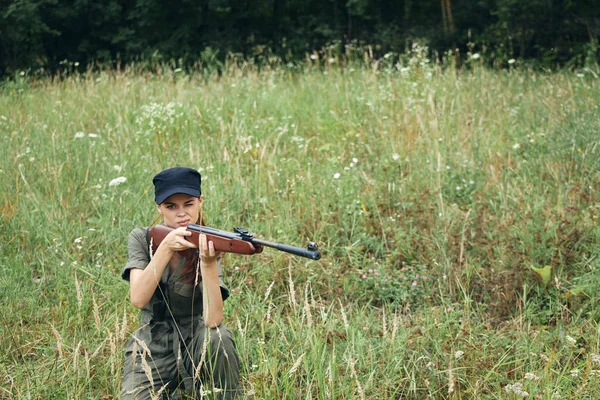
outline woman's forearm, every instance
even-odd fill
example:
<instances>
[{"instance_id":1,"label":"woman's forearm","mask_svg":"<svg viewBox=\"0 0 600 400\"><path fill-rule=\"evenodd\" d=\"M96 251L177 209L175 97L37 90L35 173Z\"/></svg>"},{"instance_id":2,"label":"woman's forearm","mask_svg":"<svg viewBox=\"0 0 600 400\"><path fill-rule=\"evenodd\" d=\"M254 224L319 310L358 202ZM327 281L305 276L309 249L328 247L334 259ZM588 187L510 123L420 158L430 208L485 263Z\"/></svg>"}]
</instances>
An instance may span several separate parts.
<instances>
[{"instance_id":1,"label":"woman's forearm","mask_svg":"<svg viewBox=\"0 0 600 400\"><path fill-rule=\"evenodd\" d=\"M210 328L214 328L221 324L223 317L223 301L219 282L217 261L209 263L201 263L201 269L203 289L203 313L205 325Z\"/></svg>"},{"instance_id":2,"label":"woman's forearm","mask_svg":"<svg viewBox=\"0 0 600 400\"><path fill-rule=\"evenodd\" d=\"M130 298L133 305L140 309L147 305L154 293L160 281L165 268L168 264L173 254L172 250L165 246L159 246L148 266L143 270L136 269L130 271Z\"/></svg>"}]
</instances>

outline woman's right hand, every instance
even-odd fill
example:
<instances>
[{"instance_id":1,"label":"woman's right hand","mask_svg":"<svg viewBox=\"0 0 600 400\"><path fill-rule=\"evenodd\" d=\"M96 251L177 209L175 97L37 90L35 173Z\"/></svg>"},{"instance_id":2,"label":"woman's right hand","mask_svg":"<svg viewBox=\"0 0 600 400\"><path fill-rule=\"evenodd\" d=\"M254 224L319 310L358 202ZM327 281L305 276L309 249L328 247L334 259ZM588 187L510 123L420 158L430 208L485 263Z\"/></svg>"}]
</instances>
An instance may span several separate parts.
<instances>
[{"instance_id":1,"label":"woman's right hand","mask_svg":"<svg viewBox=\"0 0 600 400\"><path fill-rule=\"evenodd\" d=\"M186 227L179 227L169 233L161 243L159 247L165 246L173 252L183 251L192 248L197 248L194 244L187 240L186 241L186 237L193 235Z\"/></svg>"}]
</instances>

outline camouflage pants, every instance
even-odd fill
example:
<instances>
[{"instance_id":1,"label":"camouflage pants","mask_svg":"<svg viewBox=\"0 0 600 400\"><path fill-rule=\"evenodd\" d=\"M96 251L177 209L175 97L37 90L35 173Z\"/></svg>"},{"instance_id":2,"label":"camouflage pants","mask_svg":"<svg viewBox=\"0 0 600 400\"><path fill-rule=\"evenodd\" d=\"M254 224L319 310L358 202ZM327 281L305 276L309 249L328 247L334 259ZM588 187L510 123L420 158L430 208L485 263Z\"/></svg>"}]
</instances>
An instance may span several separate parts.
<instances>
[{"instance_id":1,"label":"camouflage pants","mask_svg":"<svg viewBox=\"0 0 600 400\"><path fill-rule=\"evenodd\" d=\"M134 333L126 349L121 395L122 400L134 400L161 398L158 394L165 395L179 393L183 398L232 399L239 395L239 360L231 333L224 325L210 329L205 324L200 315L192 321L174 323L171 319L158 322L151 320L144 324L144 317L141 325Z\"/></svg>"}]
</instances>

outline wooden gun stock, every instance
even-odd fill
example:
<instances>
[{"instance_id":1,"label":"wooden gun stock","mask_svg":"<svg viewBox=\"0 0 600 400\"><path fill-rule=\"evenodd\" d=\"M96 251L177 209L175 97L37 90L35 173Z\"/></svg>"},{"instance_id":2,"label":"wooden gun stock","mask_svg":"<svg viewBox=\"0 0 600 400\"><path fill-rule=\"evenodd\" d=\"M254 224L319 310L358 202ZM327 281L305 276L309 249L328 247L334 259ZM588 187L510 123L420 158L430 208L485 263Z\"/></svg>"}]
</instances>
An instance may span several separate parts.
<instances>
[{"instance_id":1,"label":"wooden gun stock","mask_svg":"<svg viewBox=\"0 0 600 400\"><path fill-rule=\"evenodd\" d=\"M316 244L311 242L306 249L296 247L288 245L270 242L264 240L256 239L244 229L240 228L235 228L234 233L194 224L189 224L186 229L193 234L185 238L198 247L199 245L199 236L201 232L207 236L208 241L212 241L216 251L250 255L262 252L264 247L270 247L288 253L315 260L319 260L321 256ZM154 254L160 244L164 239L173 229L163 225L157 225L148 229L148 239L152 244L152 254Z\"/></svg>"},{"instance_id":2,"label":"wooden gun stock","mask_svg":"<svg viewBox=\"0 0 600 400\"><path fill-rule=\"evenodd\" d=\"M232 253L250 255L262 252L263 248L262 246L256 246L251 242L240 239L223 237L208 233L205 233L208 241L212 241L214 246L215 251ZM154 254L160 244L164 239L173 229L163 225L157 225L148 229L148 238L151 239L152 245L152 253ZM191 229L188 225L188 230L193 234L185 238L197 247L199 247L199 236L202 231Z\"/></svg>"}]
</instances>

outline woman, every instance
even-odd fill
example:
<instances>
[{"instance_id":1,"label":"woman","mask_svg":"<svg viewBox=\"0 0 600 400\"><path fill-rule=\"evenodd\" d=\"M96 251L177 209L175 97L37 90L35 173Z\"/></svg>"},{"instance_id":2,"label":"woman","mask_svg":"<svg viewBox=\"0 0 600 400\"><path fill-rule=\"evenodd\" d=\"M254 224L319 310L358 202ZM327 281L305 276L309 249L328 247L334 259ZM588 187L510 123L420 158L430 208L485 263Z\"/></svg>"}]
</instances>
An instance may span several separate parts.
<instances>
[{"instance_id":1,"label":"woman","mask_svg":"<svg viewBox=\"0 0 600 400\"><path fill-rule=\"evenodd\" d=\"M230 294L222 281L221 258L205 235L200 234L199 249L185 238L192 234L185 229L189 223L202 223L201 210L204 198L201 192L201 176L195 169L177 167L162 171L154 177L155 199L158 211L162 216L164 225L174 229L164 238L152 256L146 229L136 228L130 233L128 245L128 261L123 270L122 277L130 282L130 296L132 304L141 310L141 323L128 344L126 352L121 395L123 399L150 399L177 389L188 394L193 393L199 398L207 389L225 399L234 399L239 389L239 362L231 332L222 325L223 313L223 302Z\"/></svg>"}]
</instances>

